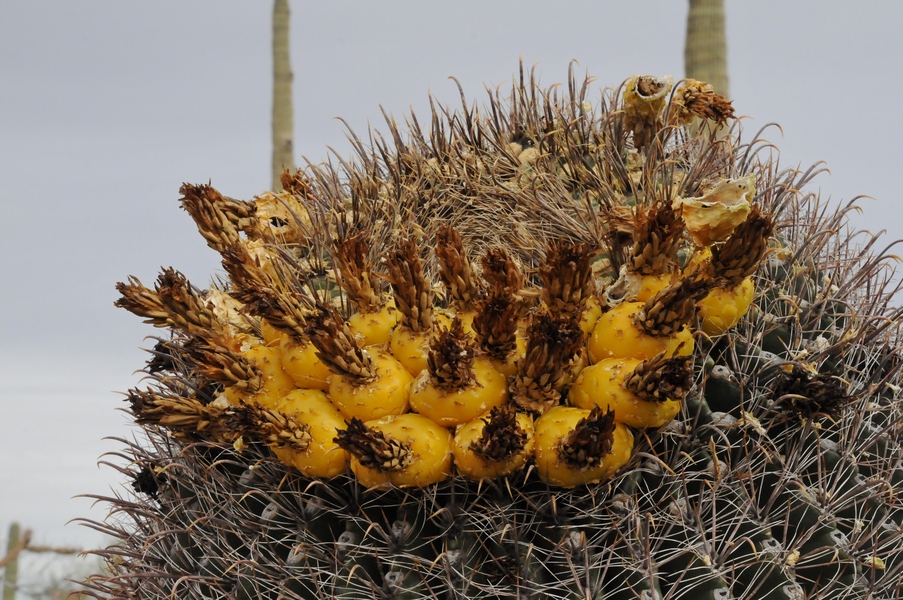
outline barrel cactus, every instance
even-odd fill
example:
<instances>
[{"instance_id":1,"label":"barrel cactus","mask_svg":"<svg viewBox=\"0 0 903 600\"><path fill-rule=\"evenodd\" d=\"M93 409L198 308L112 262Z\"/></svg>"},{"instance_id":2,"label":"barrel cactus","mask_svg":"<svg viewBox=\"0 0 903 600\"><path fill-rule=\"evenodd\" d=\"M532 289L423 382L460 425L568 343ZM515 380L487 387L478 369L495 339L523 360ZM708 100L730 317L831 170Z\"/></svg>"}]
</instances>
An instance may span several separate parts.
<instances>
[{"instance_id":1,"label":"barrel cactus","mask_svg":"<svg viewBox=\"0 0 903 600\"><path fill-rule=\"evenodd\" d=\"M892 257L846 221L852 204L836 209L805 188L820 169L784 169L761 133L745 138L730 103L701 81L635 76L591 102L588 82L571 77L563 88L544 89L522 70L508 97L491 91L487 105L434 105L428 122L410 116L404 129L388 118L388 136L354 141L355 157L283 174L284 191L236 201L208 185L183 185L180 200L210 247L221 254L226 276L202 291L170 268L150 288L134 278L119 284L119 305L163 329L146 366L149 385L128 392L128 405L145 437L123 443L118 466L132 487L109 501L112 516L97 526L117 540L102 551L110 571L84 582L95 597L264 598L769 598L889 598L903 595L903 523L899 340Z\"/></svg>"}]
</instances>

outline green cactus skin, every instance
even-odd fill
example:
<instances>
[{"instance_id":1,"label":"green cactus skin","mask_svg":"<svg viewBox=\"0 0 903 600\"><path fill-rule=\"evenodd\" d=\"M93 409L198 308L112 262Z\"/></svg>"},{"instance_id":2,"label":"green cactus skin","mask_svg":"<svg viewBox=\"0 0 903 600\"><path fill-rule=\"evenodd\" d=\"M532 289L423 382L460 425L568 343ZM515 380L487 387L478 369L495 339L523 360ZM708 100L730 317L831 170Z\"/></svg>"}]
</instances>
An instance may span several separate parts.
<instances>
[{"instance_id":1,"label":"green cactus skin","mask_svg":"<svg viewBox=\"0 0 903 600\"><path fill-rule=\"evenodd\" d=\"M307 168L313 232L357 224L372 235L373 257L389 246L393 231L419 232L429 240L438 220L456 225L476 254L493 245L504 245L532 276L547 238L595 244L616 276L630 242L605 223L611 208L668 200L676 193L692 196L704 180L756 175L755 203L775 220L774 249L755 274L756 302L739 326L715 339L697 335L695 382L678 419L656 431L637 432L638 445L630 462L611 480L566 490L545 486L530 469L494 481L470 482L458 477L421 489L364 490L349 474L327 481L309 480L278 462L265 445L250 441L242 451L146 424L141 442L123 440L116 467L134 482L135 492L100 498L112 507L109 521L91 524L117 541L95 553L107 559L109 572L85 581L85 593L98 598L410 598L759 599L898 598L903 596L903 417L900 400L899 310L890 308L892 260L867 234L851 231L845 219L853 204L835 210L805 188L820 169L782 170L759 132L745 143L736 124L726 138L705 125L695 133L667 125L667 105L656 136L638 160L620 115L617 92L607 92L595 107L587 104L587 86L571 77L564 93L542 90L522 73L509 101L494 92L487 108L435 109L426 135L412 116L410 133L402 134L389 119L390 143L376 137L372 149L355 138L356 160ZM176 338L161 340L151 372L158 390L180 393L201 387ZM324 270L298 268L297 288L333 294ZM302 258L316 264L328 243L314 235ZM522 166L511 144L540 151L537 160Z\"/></svg>"}]
</instances>

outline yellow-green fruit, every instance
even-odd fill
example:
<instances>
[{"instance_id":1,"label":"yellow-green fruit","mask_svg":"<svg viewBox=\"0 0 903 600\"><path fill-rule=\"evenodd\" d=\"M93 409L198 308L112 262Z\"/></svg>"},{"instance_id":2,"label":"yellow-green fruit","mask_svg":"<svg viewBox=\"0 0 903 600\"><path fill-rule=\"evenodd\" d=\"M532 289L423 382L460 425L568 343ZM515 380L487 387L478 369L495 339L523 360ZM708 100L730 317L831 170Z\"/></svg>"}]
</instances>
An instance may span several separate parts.
<instances>
[{"instance_id":1,"label":"yellow-green fruit","mask_svg":"<svg viewBox=\"0 0 903 600\"><path fill-rule=\"evenodd\" d=\"M532 456L534 449L534 428L532 418L525 413L517 413L516 418L517 426L526 433L527 437L524 447L519 451L502 461L488 461L475 454L470 445L481 438L488 417L484 416L458 426L454 438L454 451L455 465L458 471L469 478L475 480L479 480L483 478L496 478L511 474L523 468L527 461Z\"/></svg>"},{"instance_id":2,"label":"yellow-green fruit","mask_svg":"<svg viewBox=\"0 0 903 600\"><path fill-rule=\"evenodd\" d=\"M413 384L410 397L411 408L417 412L426 416L442 426L452 427L469 421L497 406L504 404L507 399L507 379L492 364L491 360L485 357L478 357L473 361L472 370L474 379L466 387L456 390L445 390L436 386L431 380L428 370L424 370Z\"/></svg>"},{"instance_id":3,"label":"yellow-green fruit","mask_svg":"<svg viewBox=\"0 0 903 600\"><path fill-rule=\"evenodd\" d=\"M390 415L400 415L408 409L408 402L413 378L400 362L387 353L371 349L370 354L377 377L374 381L360 384L353 379L345 376L335 375L330 379L329 394L333 404L348 418L356 417L364 421L378 419Z\"/></svg>"},{"instance_id":4,"label":"yellow-green fruit","mask_svg":"<svg viewBox=\"0 0 903 600\"><path fill-rule=\"evenodd\" d=\"M280 354L283 369L299 388L310 389L328 390L332 373L316 354L316 349L313 344L308 341L297 343L285 336L280 347Z\"/></svg>"},{"instance_id":5,"label":"yellow-green fruit","mask_svg":"<svg viewBox=\"0 0 903 600\"><path fill-rule=\"evenodd\" d=\"M279 410L286 414L293 414L297 420L308 425L312 442L304 452L298 452L288 448L274 448L274 452L284 463L297 469L306 477L319 478L331 478L347 471L347 453L335 443L336 431L346 427L342 414L332 405L324 392L310 389L296 389L285 396L279 406Z\"/></svg>"},{"instance_id":6,"label":"yellow-green fruit","mask_svg":"<svg viewBox=\"0 0 903 600\"><path fill-rule=\"evenodd\" d=\"M611 477L630 459L634 442L633 435L626 426L620 423L615 423L611 452L604 456L598 467L575 469L568 465L559 455L559 449L561 444L575 428L580 420L589 416L591 411L575 407L555 406L534 422L535 433L534 459L540 478L547 483L562 487L573 487L578 485L600 481Z\"/></svg>"},{"instance_id":7,"label":"yellow-green fruit","mask_svg":"<svg viewBox=\"0 0 903 600\"><path fill-rule=\"evenodd\" d=\"M607 358L627 358L650 359L665 351L666 357L691 355L694 348L693 335L686 326L675 334L668 336L652 336L639 329L633 322L633 316L645 307L643 302L625 302L608 311L601 316L588 341L588 347L592 363Z\"/></svg>"},{"instance_id":8,"label":"yellow-green fruit","mask_svg":"<svg viewBox=\"0 0 903 600\"><path fill-rule=\"evenodd\" d=\"M636 428L659 427L673 420L680 410L680 399L669 399L663 402L649 401L642 399L624 387L624 381L642 361L638 359L617 359L605 359L584 369L568 393L571 404L584 409L591 409L595 406L614 411L614 420Z\"/></svg>"},{"instance_id":9,"label":"yellow-green fruit","mask_svg":"<svg viewBox=\"0 0 903 600\"><path fill-rule=\"evenodd\" d=\"M704 298L697 303L702 330L709 336L719 335L735 326L748 311L753 300L755 292L754 285L751 278L746 278L734 288L730 289L716 287Z\"/></svg>"},{"instance_id":10,"label":"yellow-green fruit","mask_svg":"<svg viewBox=\"0 0 903 600\"><path fill-rule=\"evenodd\" d=\"M356 339L359 346L382 345L389 342L392 332L398 321L398 315L393 302L385 304L378 312L363 313L359 312L352 315L348 318L348 324Z\"/></svg>"},{"instance_id":11,"label":"yellow-green fruit","mask_svg":"<svg viewBox=\"0 0 903 600\"><path fill-rule=\"evenodd\" d=\"M413 413L409 413L397 416L390 416L365 423L368 427L409 446L413 456L411 463L399 471L384 471L363 466L356 457L351 456L351 467L359 482L366 487L375 487L390 484L400 487L423 487L443 480L450 476L452 461L452 435L448 430L438 425L426 417Z\"/></svg>"}]
</instances>

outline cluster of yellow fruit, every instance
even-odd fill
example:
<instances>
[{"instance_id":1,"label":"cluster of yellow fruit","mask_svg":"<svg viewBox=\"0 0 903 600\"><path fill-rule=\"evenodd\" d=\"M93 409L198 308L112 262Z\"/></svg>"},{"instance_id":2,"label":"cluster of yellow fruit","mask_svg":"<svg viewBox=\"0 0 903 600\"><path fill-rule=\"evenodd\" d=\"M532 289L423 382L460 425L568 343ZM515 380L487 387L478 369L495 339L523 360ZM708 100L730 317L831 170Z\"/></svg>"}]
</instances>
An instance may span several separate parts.
<instances>
[{"instance_id":1,"label":"cluster of yellow fruit","mask_svg":"<svg viewBox=\"0 0 903 600\"><path fill-rule=\"evenodd\" d=\"M503 247L490 247L475 267L459 233L449 225L437 227L433 255L424 257L417 237L393 230L377 247L392 249L386 254L373 256L374 232L338 220L317 243L311 243L308 201L317 202L302 175L285 173L283 194L265 194L249 203L226 198L209 186L184 186L182 202L210 246L221 253L231 288L197 293L180 274L167 269L154 291L133 280L118 287L123 296L116 304L186 336L168 349L200 387L210 382L216 399L192 391L134 392L129 396L139 421L161 424L188 436L201 433L240 448L246 434L268 443L282 461L310 477L331 478L351 469L364 485L424 486L447 478L453 469L471 479L502 477L533 463L542 480L564 488L611 477L632 456L633 430L663 426L675 418L691 385L695 327L709 337L729 330L747 312L755 295L752 279L772 231L771 220L753 205L754 183L752 176L697 185L695 197L653 200L646 206L619 206L632 245L624 257L602 256L600 247L584 243L551 242L529 277ZM652 142L671 81L645 77L631 80L624 95L625 121L640 152ZM705 90L686 85L669 118L679 123L711 109L722 122L731 106ZM301 273L319 273L319 284L298 280ZM433 272L444 285L444 294L435 290ZM642 170L641 162L627 160L628 167Z\"/></svg>"},{"instance_id":2,"label":"cluster of yellow fruit","mask_svg":"<svg viewBox=\"0 0 903 600\"><path fill-rule=\"evenodd\" d=\"M716 335L733 326L751 305L753 286L749 277L761 259L771 230L770 220L753 207L743 219L702 243L682 270L674 262L686 228L678 206L636 209L633 249L617 280L599 295L594 267L609 263L587 244L552 243L536 273L543 285L530 288L520 267L503 249L491 249L482 259L482 282L454 228L441 227L434 246L439 275L447 292L441 309L417 245L412 238L401 240L383 260L387 271L378 277L367 257L366 236L349 234L331 253L344 302L354 308L345 320L334 305L321 301L307 306L282 286L276 257L254 249L253 240L217 238L234 285L230 296L213 289L201 296L173 271L165 272L154 292L134 281L120 285L120 305L196 338L184 348L199 374L225 385L192 428L210 427L210 411L228 411L230 407L254 407L259 437L271 445L280 459L310 477L331 478L351 469L363 485L424 486L447 478L454 468L471 479L494 478L517 472L532 459L541 479L553 485L568 487L609 478L630 459L635 439L630 429L662 427L677 415L692 380L693 325L698 319L705 334ZM182 191L216 215L215 189L200 186ZM378 293L377 278L389 280L392 298ZM258 316L255 333L247 333L248 313ZM243 444L240 427L223 438Z\"/></svg>"}]
</instances>

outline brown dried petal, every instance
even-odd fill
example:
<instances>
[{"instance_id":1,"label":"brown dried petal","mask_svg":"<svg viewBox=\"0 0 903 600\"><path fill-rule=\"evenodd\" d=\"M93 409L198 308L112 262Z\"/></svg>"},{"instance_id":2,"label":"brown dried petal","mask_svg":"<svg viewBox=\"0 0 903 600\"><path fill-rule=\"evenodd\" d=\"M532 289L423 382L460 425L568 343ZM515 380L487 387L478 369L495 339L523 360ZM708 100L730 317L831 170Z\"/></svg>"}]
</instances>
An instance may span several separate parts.
<instances>
[{"instance_id":1,"label":"brown dried petal","mask_svg":"<svg viewBox=\"0 0 903 600\"><path fill-rule=\"evenodd\" d=\"M610 453L613 444L615 427L614 412L610 410L603 414L601 408L597 406L592 409L589 415L578 422L574 430L561 440L558 452L562 460L570 467L576 469L587 469L599 466L606 455Z\"/></svg>"}]
</instances>

